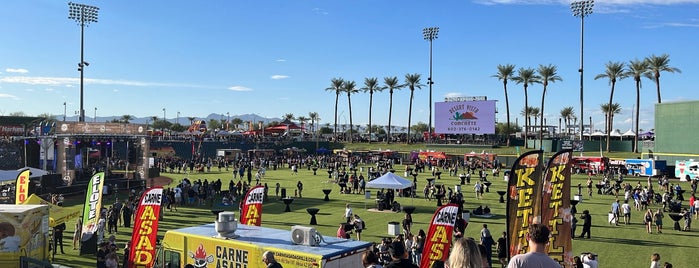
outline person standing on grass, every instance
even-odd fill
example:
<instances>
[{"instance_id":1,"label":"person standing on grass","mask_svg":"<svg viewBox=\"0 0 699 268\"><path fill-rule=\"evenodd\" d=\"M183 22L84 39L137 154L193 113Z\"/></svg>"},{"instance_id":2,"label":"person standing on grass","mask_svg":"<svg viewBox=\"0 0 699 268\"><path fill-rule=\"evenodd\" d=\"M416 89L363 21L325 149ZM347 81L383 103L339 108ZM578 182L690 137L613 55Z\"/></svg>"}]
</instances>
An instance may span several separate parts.
<instances>
[{"instance_id":1,"label":"person standing on grass","mask_svg":"<svg viewBox=\"0 0 699 268\"><path fill-rule=\"evenodd\" d=\"M78 249L80 245L80 241L82 230L82 219L80 218L78 218L76 222L73 237L73 249L76 250Z\"/></svg>"},{"instance_id":2,"label":"person standing on grass","mask_svg":"<svg viewBox=\"0 0 699 268\"><path fill-rule=\"evenodd\" d=\"M349 203L346 205L344 216L346 221L346 223L350 223L352 219L353 214L352 209Z\"/></svg>"},{"instance_id":3,"label":"person standing on grass","mask_svg":"<svg viewBox=\"0 0 699 268\"><path fill-rule=\"evenodd\" d=\"M650 268L660 268L660 255L658 253L654 253L651 255L651 259Z\"/></svg>"},{"instance_id":4,"label":"person standing on grass","mask_svg":"<svg viewBox=\"0 0 699 268\"><path fill-rule=\"evenodd\" d=\"M530 224L526 236L529 247L529 252L524 254L519 254L512 257L507 267L510 268L548 267L561 267L560 264L551 258L546 253L546 244L549 240L550 232L546 226L542 224Z\"/></svg>"},{"instance_id":5,"label":"person standing on grass","mask_svg":"<svg viewBox=\"0 0 699 268\"><path fill-rule=\"evenodd\" d=\"M646 226L647 233L651 234L652 233L653 215L652 209L648 209L644 215L644 223Z\"/></svg>"},{"instance_id":6,"label":"person standing on grass","mask_svg":"<svg viewBox=\"0 0 699 268\"><path fill-rule=\"evenodd\" d=\"M611 208L611 212L613 216L610 222L610 224L614 224L617 226L618 226L619 218L619 214L620 206L618 198L612 203Z\"/></svg>"},{"instance_id":7,"label":"person standing on grass","mask_svg":"<svg viewBox=\"0 0 699 268\"><path fill-rule=\"evenodd\" d=\"M580 218L583 220L583 230L580 236L579 237L583 239L586 233L589 240L591 233L590 235L591 227L591 216L589 210L584 210L583 213Z\"/></svg>"},{"instance_id":8,"label":"person standing on grass","mask_svg":"<svg viewBox=\"0 0 699 268\"><path fill-rule=\"evenodd\" d=\"M662 218L663 220L664 215L661 209L659 207L654 215L654 219L656 226L657 231L658 233L662 233L662 229L663 223Z\"/></svg>"},{"instance_id":9,"label":"person standing on grass","mask_svg":"<svg viewBox=\"0 0 699 268\"><path fill-rule=\"evenodd\" d=\"M625 200L624 204L621 205L621 212L623 213L624 217L624 221L625 225L628 225L630 221L631 215L631 208L629 204L628 205L628 200Z\"/></svg>"}]
</instances>

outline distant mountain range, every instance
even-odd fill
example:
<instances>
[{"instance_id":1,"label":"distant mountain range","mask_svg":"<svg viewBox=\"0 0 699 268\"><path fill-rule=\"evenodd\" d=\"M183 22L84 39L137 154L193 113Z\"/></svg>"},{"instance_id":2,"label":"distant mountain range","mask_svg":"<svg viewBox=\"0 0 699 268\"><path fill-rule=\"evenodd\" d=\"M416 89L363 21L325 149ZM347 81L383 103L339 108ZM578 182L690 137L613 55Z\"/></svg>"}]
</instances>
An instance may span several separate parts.
<instances>
[{"instance_id":1,"label":"distant mountain range","mask_svg":"<svg viewBox=\"0 0 699 268\"><path fill-rule=\"evenodd\" d=\"M245 114L241 115L231 115L229 119L240 118L244 122L252 121L253 122L257 122L261 121L265 123L276 121L280 122L284 119L276 118L268 118L253 114ZM85 118L85 122L110 122L115 119L119 120L123 116L97 116L96 118L87 116ZM226 114L217 114L213 113L204 118L200 117L196 117L196 120L204 120L207 122L212 119L219 120L223 119L225 120L229 118ZM166 120L172 123L178 123L185 126L191 125L187 116L181 116L178 118L167 118ZM130 123L145 124L152 121L152 117L135 117L130 120ZM78 121L78 116L67 116L65 121ZM63 115L54 115L57 120L63 120ZM162 116L157 118L161 120Z\"/></svg>"}]
</instances>

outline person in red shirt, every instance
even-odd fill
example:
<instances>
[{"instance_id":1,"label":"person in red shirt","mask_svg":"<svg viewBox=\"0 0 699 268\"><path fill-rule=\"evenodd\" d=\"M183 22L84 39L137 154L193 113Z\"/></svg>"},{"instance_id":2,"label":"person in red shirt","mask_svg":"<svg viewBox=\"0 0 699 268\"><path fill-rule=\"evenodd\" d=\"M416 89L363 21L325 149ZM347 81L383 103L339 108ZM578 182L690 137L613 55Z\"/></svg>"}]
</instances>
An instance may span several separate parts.
<instances>
[{"instance_id":1,"label":"person in red shirt","mask_svg":"<svg viewBox=\"0 0 699 268\"><path fill-rule=\"evenodd\" d=\"M340 225L337 231L337 238L347 238L347 234L345 230L345 224L340 224Z\"/></svg>"}]
</instances>

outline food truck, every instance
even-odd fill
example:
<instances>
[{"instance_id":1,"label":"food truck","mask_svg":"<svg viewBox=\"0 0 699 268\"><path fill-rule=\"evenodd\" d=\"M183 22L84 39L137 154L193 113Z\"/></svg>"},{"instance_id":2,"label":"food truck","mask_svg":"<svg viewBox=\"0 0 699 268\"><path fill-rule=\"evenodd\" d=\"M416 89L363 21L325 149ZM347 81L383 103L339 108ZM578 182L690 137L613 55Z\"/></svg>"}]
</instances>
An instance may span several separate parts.
<instances>
[{"instance_id":1,"label":"food truck","mask_svg":"<svg viewBox=\"0 0 699 268\"><path fill-rule=\"evenodd\" d=\"M625 163L628 175L641 176L657 176L662 175L666 171L667 165L667 160L643 159L626 159Z\"/></svg>"},{"instance_id":2,"label":"food truck","mask_svg":"<svg viewBox=\"0 0 699 268\"><path fill-rule=\"evenodd\" d=\"M699 162L693 159L688 160L677 160L675 164L675 177L679 178L682 181L688 181L692 180L699 179Z\"/></svg>"},{"instance_id":3,"label":"food truck","mask_svg":"<svg viewBox=\"0 0 699 268\"><path fill-rule=\"evenodd\" d=\"M604 171L608 168L609 164L609 158L605 157L599 157L573 156L573 171L579 173L597 174Z\"/></svg>"},{"instance_id":4,"label":"food truck","mask_svg":"<svg viewBox=\"0 0 699 268\"><path fill-rule=\"evenodd\" d=\"M49 253L49 207L45 205L0 205L0 231L2 234L0 241L0 267L7 268L21 267L20 262L20 256L24 256L39 261L48 261Z\"/></svg>"},{"instance_id":5,"label":"food truck","mask_svg":"<svg viewBox=\"0 0 699 268\"><path fill-rule=\"evenodd\" d=\"M183 267L189 263L197 267L263 268L267 266L262 262L262 254L266 251L274 252L275 260L285 268L330 268L363 267L361 257L363 253L371 248L373 243L323 236L313 228L302 226L293 226L290 231L257 226L250 226L241 224L231 228L227 227L223 228L221 223L226 221L216 221L215 223L167 231L162 241L154 267ZM222 214L231 212L221 212L218 220L222 219Z\"/></svg>"}]
</instances>

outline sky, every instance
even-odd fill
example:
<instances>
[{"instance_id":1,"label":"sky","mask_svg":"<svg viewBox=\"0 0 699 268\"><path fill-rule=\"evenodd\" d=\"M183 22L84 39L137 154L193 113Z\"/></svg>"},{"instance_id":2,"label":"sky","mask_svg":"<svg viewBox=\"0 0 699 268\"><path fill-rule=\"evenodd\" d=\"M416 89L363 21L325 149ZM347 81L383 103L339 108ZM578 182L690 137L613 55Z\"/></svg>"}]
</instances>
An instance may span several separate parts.
<instances>
[{"instance_id":1,"label":"sky","mask_svg":"<svg viewBox=\"0 0 699 268\"><path fill-rule=\"evenodd\" d=\"M570 1L548 0L462 0L458 1L374 0L339 1L331 0L208 1L123 1L85 0L78 3L99 6L99 21L84 28L84 60L89 63L84 72L84 106L87 121L94 117L130 115L137 117L165 116L171 121L188 117L205 117L212 113L233 115L251 114L280 119L287 113L308 117L309 112L318 112L321 124L334 124L335 92L325 90L333 77L354 80L361 89L366 77L398 77L401 82L407 73L419 73L425 85L429 76L430 45L423 37L422 28L437 26L440 30L432 45L433 103L454 96L485 96L490 100L497 100L497 122L506 122L503 83L493 77L499 64L514 64L518 68L554 64L562 80L548 85L544 114L548 124L557 126L562 108L572 106L579 115L581 20L571 15ZM670 54L670 66L681 69L682 73L662 73L660 83L663 102L696 100L695 88L699 81L699 0L600 0L595 2L594 11L584 20L584 117L586 125L591 119L596 129L604 129L604 116L599 105L609 102L610 86L607 79L594 80L609 61L627 62L653 55ZM80 26L68 17L68 2L49 0L5 0L0 13L0 115L21 112L32 116L48 113L61 120L64 115L75 116L80 107L80 82L77 64L80 60ZM622 112L615 117L614 128L624 132L631 128L636 93L633 78L617 81L613 102L621 104ZM643 79L641 93L640 130L654 129L654 106L657 101L654 81ZM410 90L399 90L393 96L392 125L407 126ZM412 124L429 121L429 90L426 86L414 92ZM512 122L523 124L524 91L522 86L510 81L508 87ZM367 125L369 118L369 94L360 92L351 96L353 124ZM389 94L384 91L373 94L372 124L388 124ZM348 124L350 115L346 94L340 94L338 106L338 124ZM543 86L531 85L527 93L530 106L540 106Z\"/></svg>"}]
</instances>

